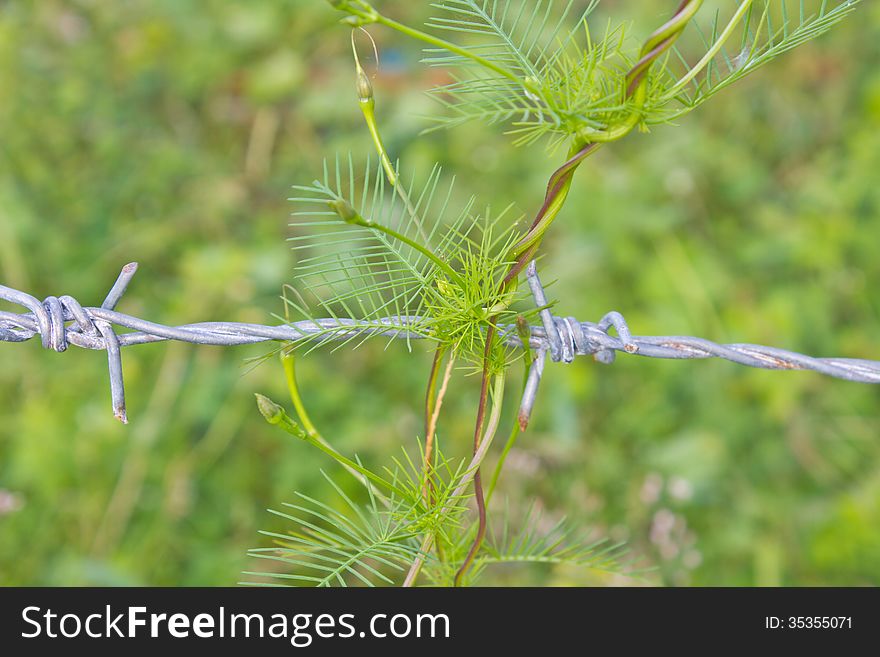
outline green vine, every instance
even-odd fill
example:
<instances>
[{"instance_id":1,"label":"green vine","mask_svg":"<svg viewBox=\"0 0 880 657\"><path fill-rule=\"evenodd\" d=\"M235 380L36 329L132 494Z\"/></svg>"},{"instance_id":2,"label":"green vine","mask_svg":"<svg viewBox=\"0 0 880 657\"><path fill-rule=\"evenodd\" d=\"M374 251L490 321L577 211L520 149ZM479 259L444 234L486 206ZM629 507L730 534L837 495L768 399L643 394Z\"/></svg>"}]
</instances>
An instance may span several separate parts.
<instances>
[{"instance_id":1,"label":"green vine","mask_svg":"<svg viewBox=\"0 0 880 657\"><path fill-rule=\"evenodd\" d=\"M399 172L383 143L371 79L362 65L352 33L356 96L380 163L357 168L351 156L326 163L323 178L295 189L300 236L293 239L300 260L289 310L310 320L328 317L346 320L287 347L281 357L297 420L269 398L258 396L259 409L270 423L318 448L357 477L372 502L364 508L343 496L350 514L306 497L287 518L298 527L290 536L273 535L279 546L255 551L255 557L277 560L295 569L288 580L322 585L360 583L461 585L472 582L490 565L509 562L564 563L614 570L622 570L617 546L567 544L571 532L541 539L527 526L522 542L504 545L489 531L490 505L507 456L528 418L515 417L485 494L480 470L502 422L506 373L517 361L532 362L529 350L517 357L497 339L501 324L516 324L525 341L535 310L522 310L519 276L537 255L552 224L563 212L578 167L603 146L687 114L726 87L794 47L824 33L853 10L858 2L800 2L741 0L724 22L719 17L695 30L704 0L683 0L668 20L631 53L626 25L610 26L600 38L591 32L588 20L596 1L581 16L571 16L571 4L551 13L546 4L498 0L437 0L437 14L423 30L391 19L365 0L329 0L351 29L386 28L425 44L428 64L457 70L456 80L433 91L443 110L432 129L454 127L472 119L505 126L518 146L546 139L550 152L564 144L568 156L549 179L542 201L525 231L517 232L509 212L476 211L474 199L458 211L450 211L451 188L441 186L438 166L420 186ZM318 431L307 413L296 382L293 351L306 352L333 336L347 344L361 328L381 334L387 316L413 318L407 329L432 341L435 355L426 388L421 458L413 460L406 454L380 473L337 451ZM446 458L435 439L444 396L456 364L481 374L471 457ZM440 33L468 36L468 44L448 41ZM678 45L687 34L695 44ZM470 487L477 514L471 513Z\"/></svg>"}]
</instances>

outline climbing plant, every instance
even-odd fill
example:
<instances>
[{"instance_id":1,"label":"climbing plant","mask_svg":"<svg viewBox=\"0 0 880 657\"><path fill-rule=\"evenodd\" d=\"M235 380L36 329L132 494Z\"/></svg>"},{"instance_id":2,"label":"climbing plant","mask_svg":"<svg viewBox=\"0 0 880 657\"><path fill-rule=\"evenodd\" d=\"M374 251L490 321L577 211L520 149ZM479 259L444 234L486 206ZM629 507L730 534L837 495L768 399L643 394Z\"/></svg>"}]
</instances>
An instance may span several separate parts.
<instances>
[{"instance_id":1,"label":"climbing plant","mask_svg":"<svg viewBox=\"0 0 880 657\"><path fill-rule=\"evenodd\" d=\"M272 570L248 572L248 581L323 585L474 584L484 570L499 564L531 562L633 572L620 545L582 537L576 524L545 527L534 509L526 518L511 519L490 502L517 434L527 429L534 390L528 387L535 356L530 350L529 325L546 306L534 303L522 281L553 222L561 216L578 167L598 149L658 124L673 123L735 82L797 46L824 33L856 8L857 2L750 0L722 2L715 13L701 0L683 0L659 29L640 41L627 24L608 24L598 31L592 23L596 0L578 11L576 2L501 0L438 0L425 28L402 24L365 0L329 0L351 32L355 97L377 153L377 161L359 162L347 154L329 158L314 183L294 186L296 275L285 291L285 314L290 321L312 321L318 329L278 350L293 410L258 394L258 408L269 423L329 456L365 487L368 504L355 502L331 476L328 480L340 499L322 502L302 492L278 514L290 522L289 532L268 533L274 544L252 550L253 557L274 562ZM529 217L519 217L513 207L487 208L474 199L456 208L450 179L437 165L421 180L386 150L369 69L380 61L369 33L383 28L423 43L425 65L448 70L448 82L430 92L438 105L425 130L442 130L477 120L506 131L516 147L543 145L547 156L561 161ZM355 456L344 456L319 430L302 400L295 365L311 350L331 342L337 350L370 339L388 339L390 330L407 332L413 347L426 341L435 353L426 380L423 431L382 469L369 469ZM472 374L480 378L470 453L464 454L437 431L444 400L456 377ZM512 373L521 363L527 400L511 414L504 398ZM509 414L514 416L505 444L496 449L496 437ZM526 349L511 348L513 334Z\"/></svg>"}]
</instances>

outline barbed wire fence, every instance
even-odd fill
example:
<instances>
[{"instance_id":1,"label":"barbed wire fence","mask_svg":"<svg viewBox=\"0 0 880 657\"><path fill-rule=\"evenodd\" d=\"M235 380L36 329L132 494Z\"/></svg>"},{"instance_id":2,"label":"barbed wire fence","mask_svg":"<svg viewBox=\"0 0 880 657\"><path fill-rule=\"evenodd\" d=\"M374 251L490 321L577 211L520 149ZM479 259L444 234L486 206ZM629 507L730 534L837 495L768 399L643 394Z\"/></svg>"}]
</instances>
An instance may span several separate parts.
<instances>
[{"instance_id":1,"label":"barbed wire fence","mask_svg":"<svg viewBox=\"0 0 880 657\"><path fill-rule=\"evenodd\" d=\"M274 341L293 342L309 338L330 341L375 336L397 339L431 339L413 329L418 317L389 317L377 321L372 329L356 326L354 320L338 319L309 320L273 326L232 322L206 322L169 326L138 318L115 310L138 268L137 262L126 264L100 307L84 307L72 296L49 296L42 301L27 293L0 284L0 299L22 306L29 312L19 314L0 310L0 342L21 343L39 336L44 348L62 352L71 346L107 352L112 406L115 417L127 424L127 418L121 352L121 347L172 340L202 345L233 346ZM527 346L514 325L500 327L500 337L511 347L532 349L534 354L519 412L521 425L527 423L535 402L538 388L548 356L554 362L572 363L578 356L593 356L597 362L612 364L618 352L650 358L669 359L701 359L718 358L749 367L776 370L810 370L829 376L854 382L880 384L880 361L849 358L818 358L778 348L744 343L720 344L702 338L687 336L633 336L623 316L617 312L609 312L597 323L557 316L551 312L534 261L527 268L527 278L542 324L530 327ZM119 334L114 326L131 331Z\"/></svg>"}]
</instances>

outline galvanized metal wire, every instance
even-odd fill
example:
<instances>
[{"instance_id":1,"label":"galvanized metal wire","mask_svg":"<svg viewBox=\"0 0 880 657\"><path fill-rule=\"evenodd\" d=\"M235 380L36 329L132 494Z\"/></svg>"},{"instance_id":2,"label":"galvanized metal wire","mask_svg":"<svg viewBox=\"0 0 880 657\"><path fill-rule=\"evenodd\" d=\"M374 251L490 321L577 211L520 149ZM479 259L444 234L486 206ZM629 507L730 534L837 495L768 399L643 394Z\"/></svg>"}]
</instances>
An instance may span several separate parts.
<instances>
[{"instance_id":1,"label":"galvanized metal wire","mask_svg":"<svg viewBox=\"0 0 880 657\"><path fill-rule=\"evenodd\" d=\"M169 326L141 319L114 310L138 268L136 262L125 265L101 306L85 308L72 296L49 296L42 301L27 293L0 284L0 299L22 306L28 311L20 314L0 310L0 342L25 342L38 335L44 348L63 353L70 345L107 352L113 412L123 423L127 422L121 354L121 347L171 340L204 345L230 346L275 341L295 341L319 335L325 340L349 340L355 335L413 339L430 338L411 329L418 317L388 317L367 330L352 320L340 319L310 320L275 326L230 322L206 322ZM749 367L777 370L810 370L829 376L854 382L880 384L880 361L845 358L817 358L786 350L751 344L719 344L698 337L680 336L632 336L624 317L616 312L609 313L596 323L556 316L547 307L547 300L533 261L527 271L527 279L543 325L531 327L528 345L534 355L520 411L520 423L525 426L531 413L547 357L556 362L572 363L576 357L591 355L601 363L611 363L619 352L651 358L672 359L699 359L718 358ZM504 326L500 332L503 340L512 347L524 348L515 326ZM118 333L115 327L129 329L127 333ZM351 331L343 330L351 322Z\"/></svg>"}]
</instances>

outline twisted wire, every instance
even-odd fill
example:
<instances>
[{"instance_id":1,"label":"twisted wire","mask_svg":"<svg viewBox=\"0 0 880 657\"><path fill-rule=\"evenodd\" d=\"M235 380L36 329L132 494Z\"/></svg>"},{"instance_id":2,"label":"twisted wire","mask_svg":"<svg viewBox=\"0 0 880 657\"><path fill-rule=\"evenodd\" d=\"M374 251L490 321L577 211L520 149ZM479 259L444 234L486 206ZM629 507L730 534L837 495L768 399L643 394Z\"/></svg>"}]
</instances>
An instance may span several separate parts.
<instances>
[{"instance_id":1,"label":"twisted wire","mask_svg":"<svg viewBox=\"0 0 880 657\"><path fill-rule=\"evenodd\" d=\"M62 352L71 346L107 352L113 412L123 423L127 422L121 355L121 347L171 340L203 345L230 346L276 341L296 341L316 336L323 340L349 340L354 336L380 336L413 340L431 337L412 329L421 318L401 316L384 318L368 329L349 319L328 319L308 320L276 326L231 322L203 322L170 327L115 311L137 269L136 262L125 265L100 307L84 307L72 296L50 296L42 301L24 292L0 284L0 299L23 307L28 311L22 314L0 310L0 342L24 342L38 336L44 349ZM777 348L750 344L718 344L701 338L686 336L632 336L624 317L616 312L608 313L597 323L552 315L533 261L527 269L527 280L540 313L541 325L531 327L528 345L524 345L514 325L500 327L500 334L505 343L516 348L527 346L534 354L519 414L520 425L527 425L548 355L552 362L571 363L578 356L593 356L598 362L611 364L618 353L665 359L699 359L718 358L750 367L777 370L810 370L829 376L854 382L878 384L880 380L880 361L845 358L817 358ZM118 333L114 327L129 329L127 333Z\"/></svg>"}]
</instances>

